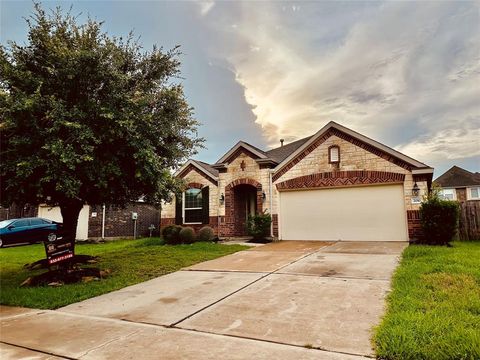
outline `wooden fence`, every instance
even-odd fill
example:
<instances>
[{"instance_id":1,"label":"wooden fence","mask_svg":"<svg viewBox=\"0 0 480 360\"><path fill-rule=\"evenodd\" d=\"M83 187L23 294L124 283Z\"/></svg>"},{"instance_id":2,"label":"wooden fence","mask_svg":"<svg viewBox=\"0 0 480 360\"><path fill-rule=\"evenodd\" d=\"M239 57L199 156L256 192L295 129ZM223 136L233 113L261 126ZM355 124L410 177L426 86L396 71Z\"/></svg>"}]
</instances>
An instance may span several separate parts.
<instances>
[{"instance_id":1,"label":"wooden fence","mask_svg":"<svg viewBox=\"0 0 480 360\"><path fill-rule=\"evenodd\" d=\"M465 201L460 203L460 213L459 232L459 236L461 240L480 240L480 201L474 200L476 201Z\"/></svg>"}]
</instances>

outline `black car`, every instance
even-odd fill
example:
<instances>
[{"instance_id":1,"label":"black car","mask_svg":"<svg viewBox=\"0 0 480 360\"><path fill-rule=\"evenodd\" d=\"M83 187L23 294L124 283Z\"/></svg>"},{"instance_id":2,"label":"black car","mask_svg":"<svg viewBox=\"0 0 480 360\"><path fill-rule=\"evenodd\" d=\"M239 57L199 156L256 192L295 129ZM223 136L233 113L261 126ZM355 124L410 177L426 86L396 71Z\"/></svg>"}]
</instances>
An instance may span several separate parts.
<instances>
[{"instance_id":1,"label":"black car","mask_svg":"<svg viewBox=\"0 0 480 360\"><path fill-rule=\"evenodd\" d=\"M20 244L33 243L47 241L54 241L60 238L60 234L62 229L62 224L51 220L35 217L30 218L24 218L4 220L0 222L0 247Z\"/></svg>"}]
</instances>

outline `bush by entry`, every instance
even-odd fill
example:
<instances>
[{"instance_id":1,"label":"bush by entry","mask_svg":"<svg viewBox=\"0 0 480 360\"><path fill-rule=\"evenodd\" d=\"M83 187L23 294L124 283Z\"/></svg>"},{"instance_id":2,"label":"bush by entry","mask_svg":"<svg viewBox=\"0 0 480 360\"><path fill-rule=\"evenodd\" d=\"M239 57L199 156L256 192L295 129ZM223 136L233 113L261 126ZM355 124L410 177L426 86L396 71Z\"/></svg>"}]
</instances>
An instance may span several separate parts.
<instances>
[{"instance_id":1,"label":"bush by entry","mask_svg":"<svg viewBox=\"0 0 480 360\"><path fill-rule=\"evenodd\" d=\"M76 253L81 254L99 256L98 263L92 265L105 270L111 270L110 275L100 281L94 281L54 287L49 286L35 287L20 287L21 283L29 277L45 271L41 270L31 271L24 268L25 264L34 262L45 257L45 252L42 244L0 249L0 304L45 309L53 309L96 296L175 271L187 266L233 253L248 247L237 245L224 245L204 242L188 245L166 246L159 238L148 238L149 239L115 241L101 244L76 244Z\"/></svg>"},{"instance_id":2,"label":"bush by entry","mask_svg":"<svg viewBox=\"0 0 480 360\"><path fill-rule=\"evenodd\" d=\"M454 242L452 248L418 245L410 246L404 251L402 261L393 278L392 291L389 296L387 313L374 335L374 340L377 356L382 359L443 360L460 359L469 360L480 359L480 242Z\"/></svg>"}]
</instances>

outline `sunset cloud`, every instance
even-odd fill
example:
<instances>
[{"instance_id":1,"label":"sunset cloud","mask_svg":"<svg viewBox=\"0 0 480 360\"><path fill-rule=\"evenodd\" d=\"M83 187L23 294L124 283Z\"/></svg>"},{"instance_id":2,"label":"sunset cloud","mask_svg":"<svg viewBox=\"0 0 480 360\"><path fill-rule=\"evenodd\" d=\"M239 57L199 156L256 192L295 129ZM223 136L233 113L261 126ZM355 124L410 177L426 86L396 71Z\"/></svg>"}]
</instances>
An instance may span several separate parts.
<instances>
[{"instance_id":1,"label":"sunset cloud","mask_svg":"<svg viewBox=\"0 0 480 360\"><path fill-rule=\"evenodd\" d=\"M480 73L479 13L477 4L465 2L419 3L399 2L377 3L323 3L286 4L258 3L254 8L248 3L216 9L220 20L208 25L224 35L210 55L226 59L236 74L236 80L245 88L245 97L262 128L268 145L276 145L280 138L293 140L313 133L331 119L376 138L384 139L408 154L426 160L455 159L479 152L478 129L472 129L473 124L479 125ZM228 23L235 23L237 27L226 30ZM233 41L235 46L223 46Z\"/></svg>"}]
</instances>

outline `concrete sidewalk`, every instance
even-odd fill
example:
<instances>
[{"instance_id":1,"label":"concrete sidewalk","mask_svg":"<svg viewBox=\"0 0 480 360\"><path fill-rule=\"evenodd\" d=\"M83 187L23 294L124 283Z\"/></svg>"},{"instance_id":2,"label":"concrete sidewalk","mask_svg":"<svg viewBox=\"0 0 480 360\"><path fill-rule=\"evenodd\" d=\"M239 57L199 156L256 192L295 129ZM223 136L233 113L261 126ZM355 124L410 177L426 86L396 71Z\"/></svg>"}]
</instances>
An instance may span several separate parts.
<instances>
[{"instance_id":1,"label":"concrete sidewalk","mask_svg":"<svg viewBox=\"0 0 480 360\"><path fill-rule=\"evenodd\" d=\"M124 359L239 359L360 359L373 354L370 343L371 329L378 322L383 311L385 295L389 288L389 279L398 261L398 256L406 245L397 243L332 243L291 241L269 244L196 265L180 271L53 311L40 311L1 307L1 359L17 358Z\"/></svg>"}]
</instances>

